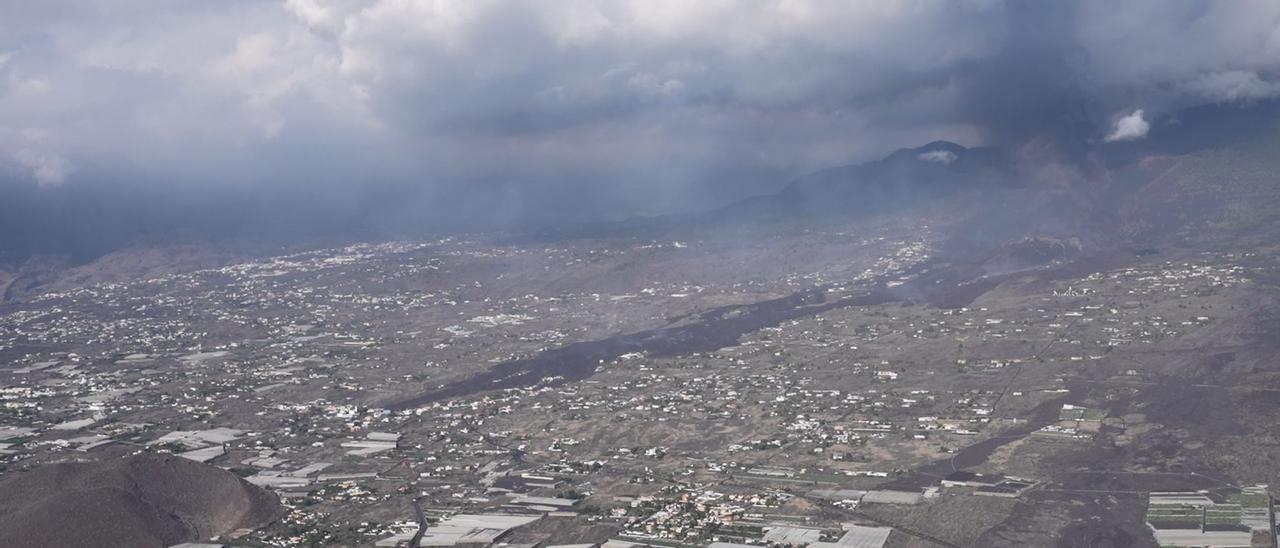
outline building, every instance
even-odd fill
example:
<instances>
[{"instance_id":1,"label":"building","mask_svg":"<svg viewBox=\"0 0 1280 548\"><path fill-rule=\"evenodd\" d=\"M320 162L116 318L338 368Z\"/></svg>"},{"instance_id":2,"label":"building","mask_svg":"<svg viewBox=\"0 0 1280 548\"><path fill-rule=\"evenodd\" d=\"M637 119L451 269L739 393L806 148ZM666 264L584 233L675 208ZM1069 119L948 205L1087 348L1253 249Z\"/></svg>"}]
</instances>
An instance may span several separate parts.
<instances>
[{"instance_id":1,"label":"building","mask_svg":"<svg viewBox=\"0 0 1280 548\"><path fill-rule=\"evenodd\" d=\"M844 529L845 533L836 542L815 542L810 544L808 548L882 548L894 529L886 527L872 527L850 524L845 524Z\"/></svg>"},{"instance_id":2,"label":"building","mask_svg":"<svg viewBox=\"0 0 1280 548\"><path fill-rule=\"evenodd\" d=\"M1149 495L1146 521L1159 545L1169 547L1249 548L1252 544L1254 531L1269 531L1272 523L1270 498L1264 486L1253 486L1231 496L1224 502L1216 501L1203 492L1179 492L1153 493Z\"/></svg>"}]
</instances>

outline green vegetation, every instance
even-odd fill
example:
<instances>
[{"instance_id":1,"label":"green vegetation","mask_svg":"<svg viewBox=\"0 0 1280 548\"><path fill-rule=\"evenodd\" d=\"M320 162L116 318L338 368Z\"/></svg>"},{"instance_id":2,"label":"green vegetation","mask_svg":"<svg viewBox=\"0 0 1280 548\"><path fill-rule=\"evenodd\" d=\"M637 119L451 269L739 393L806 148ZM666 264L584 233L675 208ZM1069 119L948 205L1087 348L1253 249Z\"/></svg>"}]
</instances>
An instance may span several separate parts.
<instances>
[{"instance_id":1,"label":"green vegetation","mask_svg":"<svg viewBox=\"0 0 1280 548\"><path fill-rule=\"evenodd\" d=\"M1179 504L1170 504L1168 505L1152 505L1148 507L1146 521L1158 527L1162 526L1192 524L1200 524L1203 518L1203 513L1201 509L1195 506Z\"/></svg>"},{"instance_id":2,"label":"green vegetation","mask_svg":"<svg viewBox=\"0 0 1280 548\"><path fill-rule=\"evenodd\" d=\"M1083 412L1081 420L1090 421L1102 421L1107 415L1107 411L1096 409L1087 409Z\"/></svg>"},{"instance_id":3,"label":"green vegetation","mask_svg":"<svg viewBox=\"0 0 1280 548\"><path fill-rule=\"evenodd\" d=\"M1242 516L1242 508L1237 504L1220 504L1205 509L1204 522L1206 526L1219 525L1236 526L1240 525Z\"/></svg>"},{"instance_id":4,"label":"green vegetation","mask_svg":"<svg viewBox=\"0 0 1280 548\"><path fill-rule=\"evenodd\" d=\"M1264 493L1258 493L1242 492L1234 494L1228 498L1229 502L1240 505L1243 508L1269 508L1269 496Z\"/></svg>"}]
</instances>

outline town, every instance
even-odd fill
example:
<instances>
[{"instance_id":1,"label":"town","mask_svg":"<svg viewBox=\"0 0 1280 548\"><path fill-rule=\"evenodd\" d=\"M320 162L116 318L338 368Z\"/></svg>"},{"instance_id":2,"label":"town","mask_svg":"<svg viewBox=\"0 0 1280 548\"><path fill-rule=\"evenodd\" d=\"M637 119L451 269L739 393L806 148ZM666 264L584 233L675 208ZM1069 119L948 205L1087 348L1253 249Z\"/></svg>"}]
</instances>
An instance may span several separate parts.
<instances>
[{"instance_id":1,"label":"town","mask_svg":"<svg viewBox=\"0 0 1280 548\"><path fill-rule=\"evenodd\" d=\"M142 452L168 454L225 469L277 496L287 511L277 523L212 540L222 546L645 546L735 548L746 546L868 547L985 545L992 534L1013 540L1045 527L1069 537L1080 515L1102 515L1164 546L1274 546L1277 532L1267 482L1276 472L1268 463L1228 459L1210 446L1151 460L1148 449L1187 438L1190 426L1164 417L1179 397L1225 398L1251 389L1177 380L1188 342L1218 339L1255 296L1254 279L1276 273L1271 258L1245 254L1205 254L1008 282L955 307L909 296L788 315L715 348L615 351L573 379L556 370L524 370L519 382L494 389L467 381L493 368L580 341L749 315L749 305L817 287L824 303L908 289L937 269L928 232L889 225L801 232L750 245L710 241L593 241L518 247L461 239L350 246L137 281L92 285L5 305L0 320L0 473L49 463L98 460ZM757 260L775 256L777 266L705 271L699 264ZM797 274L785 265L794 248L830 259L796 258L818 268Z\"/></svg>"}]
</instances>

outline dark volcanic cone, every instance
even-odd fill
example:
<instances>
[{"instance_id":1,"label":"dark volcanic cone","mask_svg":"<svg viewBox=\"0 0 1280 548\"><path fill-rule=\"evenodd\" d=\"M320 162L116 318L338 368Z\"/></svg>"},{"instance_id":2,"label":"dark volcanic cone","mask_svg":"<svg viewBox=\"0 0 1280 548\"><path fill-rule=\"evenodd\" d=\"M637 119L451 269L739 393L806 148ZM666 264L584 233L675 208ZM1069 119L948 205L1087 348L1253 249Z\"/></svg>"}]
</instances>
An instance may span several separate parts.
<instances>
[{"instance_id":1,"label":"dark volcanic cone","mask_svg":"<svg viewBox=\"0 0 1280 548\"><path fill-rule=\"evenodd\" d=\"M0 476L0 544L7 546L42 547L90 546L105 547L162 547L218 536L240 528L257 528L277 519L282 509L274 496L221 469L171 455L143 454L98 463L63 463L42 466L29 471L11 472Z\"/></svg>"}]
</instances>

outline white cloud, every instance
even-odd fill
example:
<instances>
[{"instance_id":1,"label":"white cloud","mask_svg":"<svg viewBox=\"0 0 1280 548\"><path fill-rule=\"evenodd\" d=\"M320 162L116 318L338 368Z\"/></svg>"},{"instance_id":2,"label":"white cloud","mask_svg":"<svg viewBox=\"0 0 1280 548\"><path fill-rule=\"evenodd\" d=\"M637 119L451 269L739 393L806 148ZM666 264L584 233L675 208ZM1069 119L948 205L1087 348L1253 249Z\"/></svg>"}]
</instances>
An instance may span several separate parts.
<instances>
[{"instance_id":1,"label":"white cloud","mask_svg":"<svg viewBox=\"0 0 1280 548\"><path fill-rule=\"evenodd\" d=\"M1256 71L1236 70L1211 73L1188 81L1185 85L1185 89L1189 92L1213 101L1224 102L1247 100L1260 100L1280 96L1280 82L1266 81Z\"/></svg>"},{"instance_id":2,"label":"white cloud","mask_svg":"<svg viewBox=\"0 0 1280 548\"><path fill-rule=\"evenodd\" d=\"M348 6L341 2L334 2L323 0L285 0L284 5L288 12L309 26L329 31L339 31Z\"/></svg>"},{"instance_id":3,"label":"white cloud","mask_svg":"<svg viewBox=\"0 0 1280 548\"><path fill-rule=\"evenodd\" d=\"M19 151L13 154L13 158L21 165L30 171L31 176L41 187L54 187L62 185L66 180L72 169L71 163L61 155L49 152L38 152L27 149Z\"/></svg>"},{"instance_id":4,"label":"white cloud","mask_svg":"<svg viewBox=\"0 0 1280 548\"><path fill-rule=\"evenodd\" d=\"M627 81L627 85L633 88L643 96L648 97L661 97L677 95L685 89L685 84L679 80L675 79L664 79L651 73L639 73L631 76Z\"/></svg>"},{"instance_id":5,"label":"white cloud","mask_svg":"<svg viewBox=\"0 0 1280 548\"><path fill-rule=\"evenodd\" d=\"M945 165L949 164L957 159L957 155L951 151L945 150L931 150L917 154L917 158L923 161L937 163Z\"/></svg>"},{"instance_id":6,"label":"white cloud","mask_svg":"<svg viewBox=\"0 0 1280 548\"><path fill-rule=\"evenodd\" d=\"M1116 122L1114 130L1104 139L1107 142L1128 141L1142 139L1148 134L1150 127L1149 123L1144 119L1144 113L1142 109L1138 109L1131 114L1120 118Z\"/></svg>"}]
</instances>

